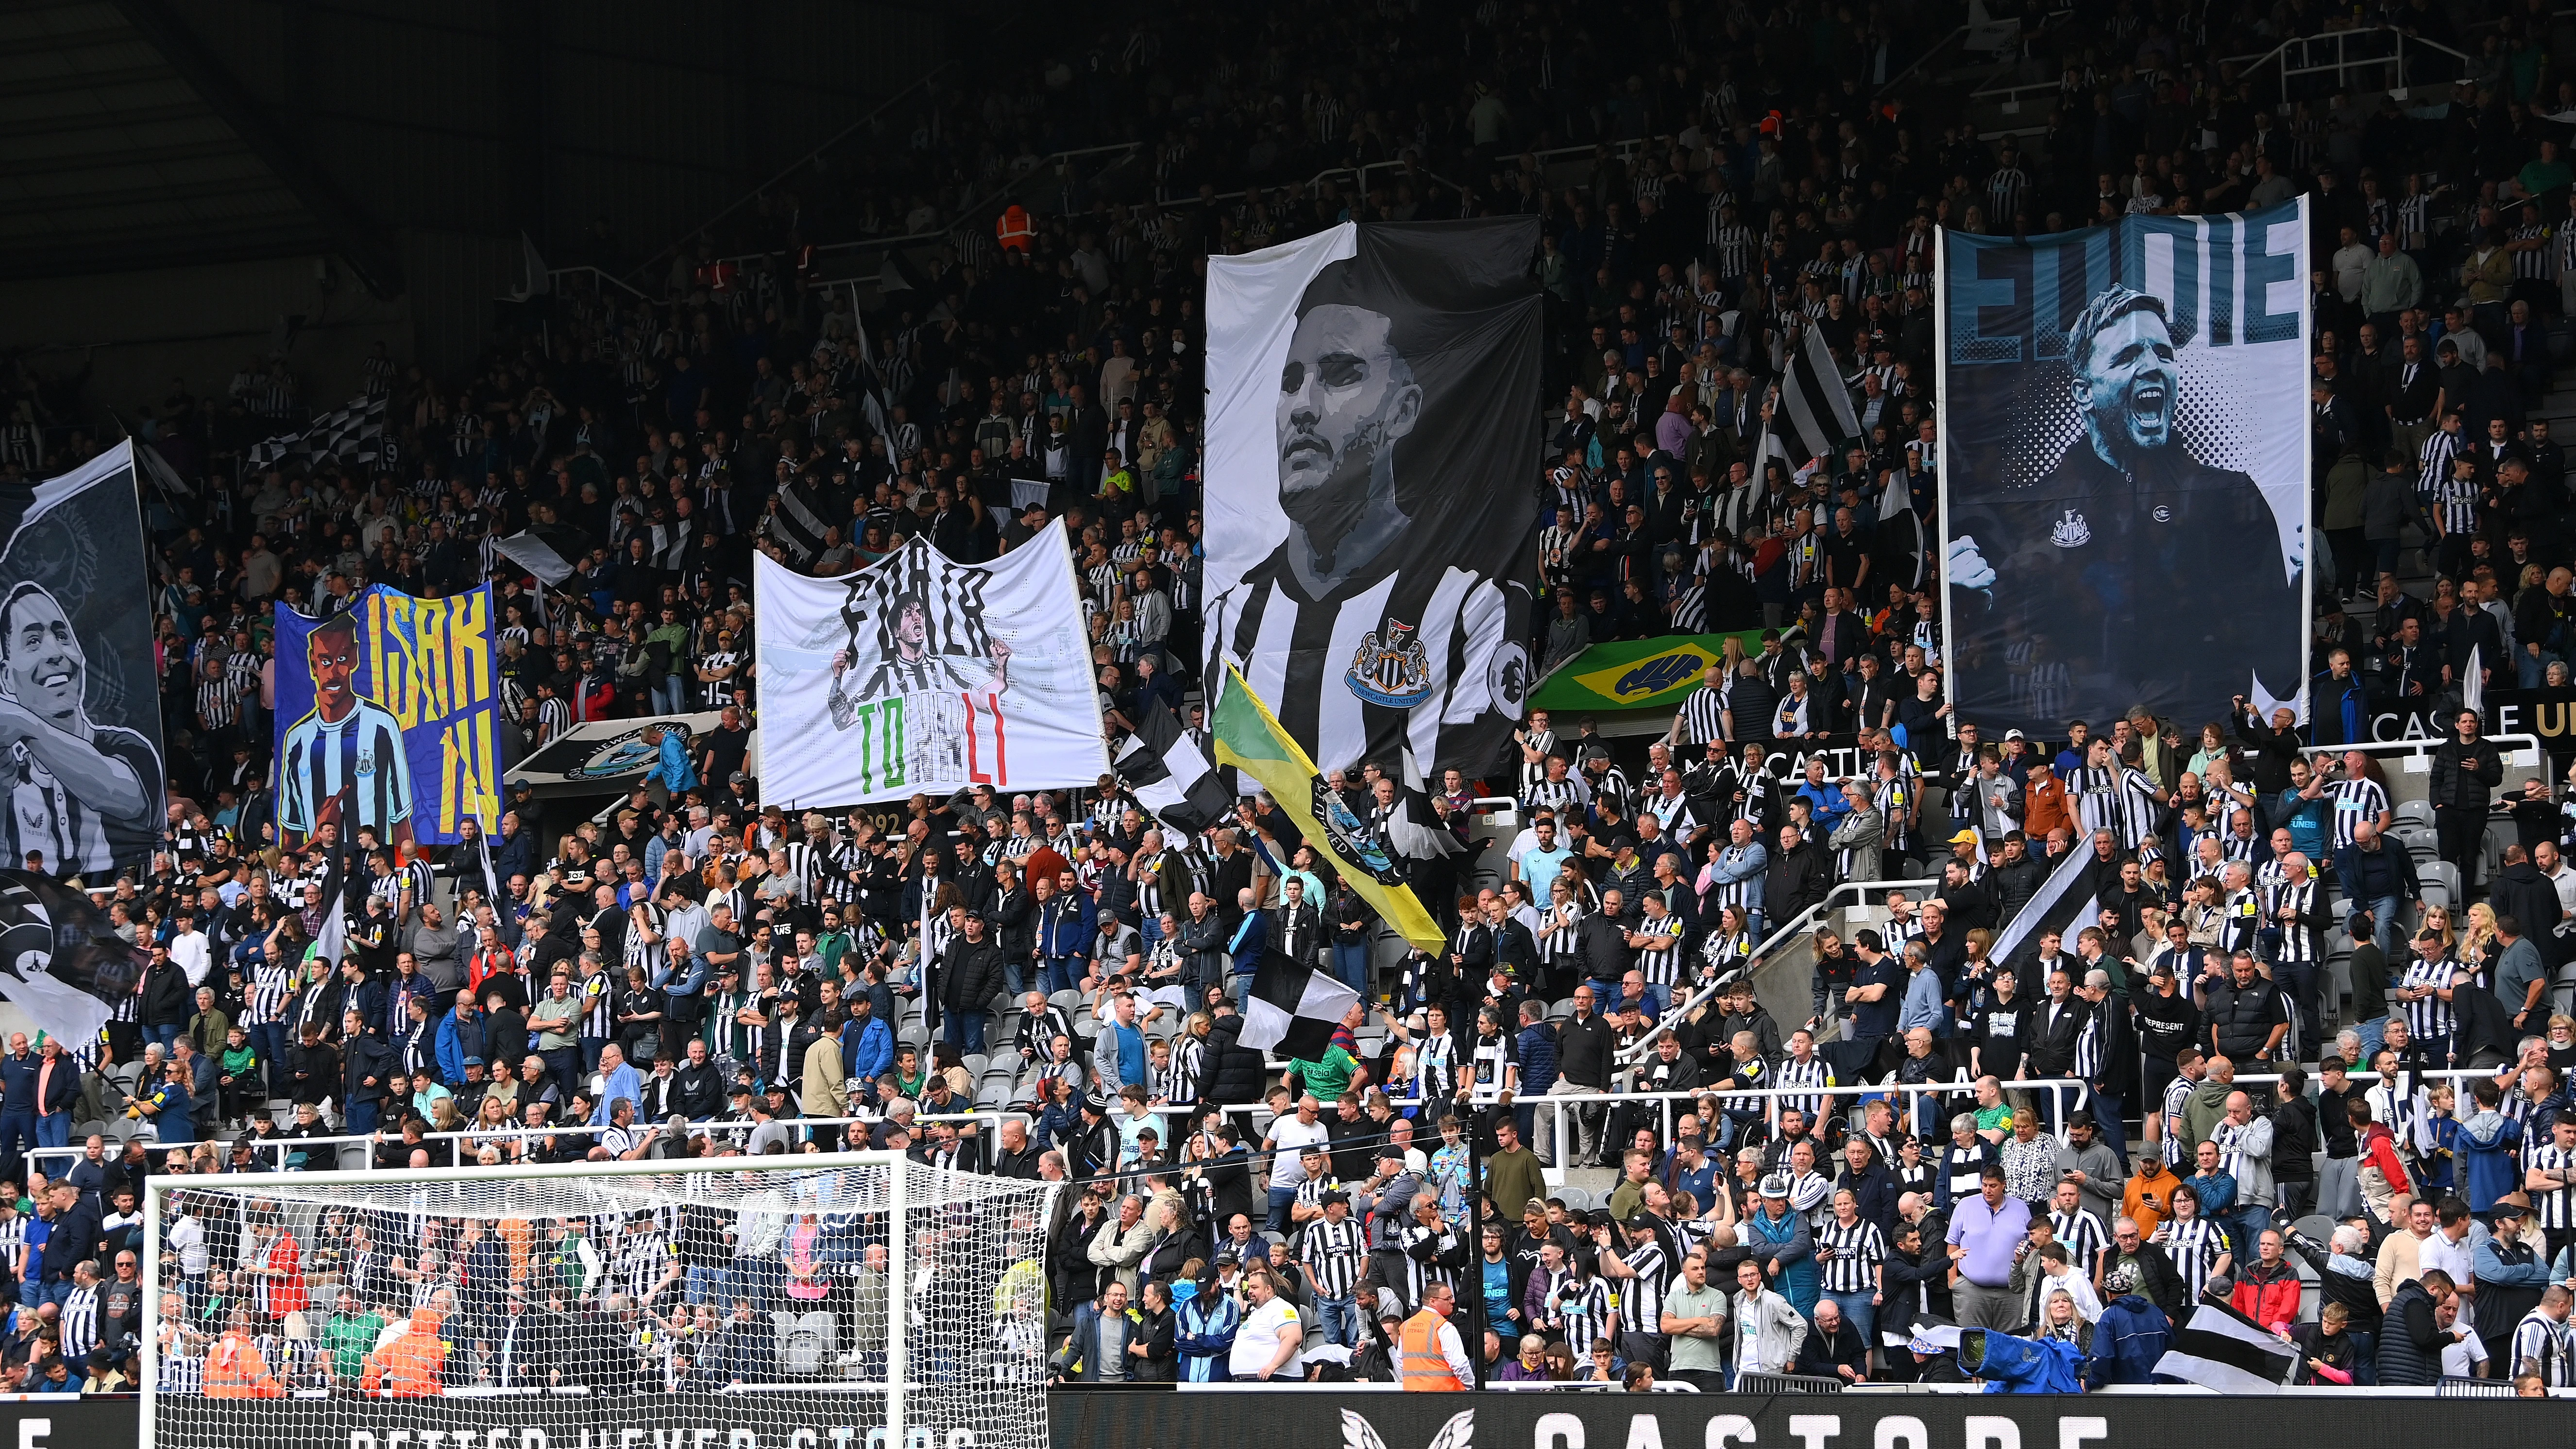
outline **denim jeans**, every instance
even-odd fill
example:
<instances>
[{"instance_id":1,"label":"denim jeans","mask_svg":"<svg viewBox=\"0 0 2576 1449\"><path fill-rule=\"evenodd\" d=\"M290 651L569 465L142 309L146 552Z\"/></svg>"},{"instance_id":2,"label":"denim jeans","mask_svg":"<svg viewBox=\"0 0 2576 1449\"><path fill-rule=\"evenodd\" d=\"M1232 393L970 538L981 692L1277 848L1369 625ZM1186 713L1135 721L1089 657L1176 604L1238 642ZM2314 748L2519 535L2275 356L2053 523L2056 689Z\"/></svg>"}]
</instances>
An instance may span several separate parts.
<instances>
[{"instance_id":1,"label":"denim jeans","mask_svg":"<svg viewBox=\"0 0 2576 1449\"><path fill-rule=\"evenodd\" d=\"M246 1033L266 1076L268 1096L287 1095L287 1058L288 1034L283 1023L271 1022L246 1027Z\"/></svg>"},{"instance_id":2,"label":"denim jeans","mask_svg":"<svg viewBox=\"0 0 2576 1449\"><path fill-rule=\"evenodd\" d=\"M685 683L678 675L669 675L651 686L650 693L653 714L668 714L684 712L686 706L684 701Z\"/></svg>"},{"instance_id":3,"label":"denim jeans","mask_svg":"<svg viewBox=\"0 0 2576 1449\"><path fill-rule=\"evenodd\" d=\"M1267 1189L1267 1213L1265 1225L1268 1230L1284 1234L1288 1227L1288 1216L1296 1195L1295 1186L1284 1187L1273 1185Z\"/></svg>"},{"instance_id":4,"label":"denim jeans","mask_svg":"<svg viewBox=\"0 0 2576 1449\"><path fill-rule=\"evenodd\" d=\"M181 1025L146 1025L140 1028L142 1039L147 1043L158 1043L164 1050L165 1055L170 1054L176 1041L183 1032Z\"/></svg>"},{"instance_id":5,"label":"denim jeans","mask_svg":"<svg viewBox=\"0 0 2576 1449\"><path fill-rule=\"evenodd\" d=\"M1873 1293L1864 1291L1855 1293L1842 1293L1828 1292L1821 1294L1821 1299L1833 1301L1838 1307L1845 1321L1851 1325L1864 1344L1876 1348L1874 1325L1876 1307L1872 1302Z\"/></svg>"},{"instance_id":6,"label":"denim jeans","mask_svg":"<svg viewBox=\"0 0 2576 1449\"><path fill-rule=\"evenodd\" d=\"M69 1145L69 1137L72 1124L72 1114L67 1110L39 1115L36 1124L37 1145L41 1148L61 1148Z\"/></svg>"},{"instance_id":7,"label":"denim jeans","mask_svg":"<svg viewBox=\"0 0 2576 1449\"><path fill-rule=\"evenodd\" d=\"M1339 1298L1326 1297L1319 1294L1314 1300L1322 1331L1328 1343L1338 1346L1357 1348L1360 1344L1361 1320L1355 1300L1347 1297Z\"/></svg>"},{"instance_id":8,"label":"denim jeans","mask_svg":"<svg viewBox=\"0 0 2576 1449\"><path fill-rule=\"evenodd\" d=\"M1073 989L1081 974L1079 967L1080 958L1071 956L1049 956L1042 958L1041 989L1051 997L1057 992Z\"/></svg>"},{"instance_id":9,"label":"denim jeans","mask_svg":"<svg viewBox=\"0 0 2576 1449\"><path fill-rule=\"evenodd\" d=\"M1365 940L1357 943L1336 942L1332 948L1333 972L1365 1000L1371 996L1371 948Z\"/></svg>"},{"instance_id":10,"label":"denim jeans","mask_svg":"<svg viewBox=\"0 0 2576 1449\"><path fill-rule=\"evenodd\" d=\"M353 1101L347 1106L344 1116L346 1134L354 1136L370 1134L378 1129L381 1113L381 1103L376 1101ZM333 1150L336 1157L336 1146Z\"/></svg>"},{"instance_id":11,"label":"denim jeans","mask_svg":"<svg viewBox=\"0 0 2576 1449\"><path fill-rule=\"evenodd\" d=\"M961 1054L981 1054L985 1053L986 1013L980 1010L952 1008L946 1016L944 1039L958 1048Z\"/></svg>"},{"instance_id":12,"label":"denim jeans","mask_svg":"<svg viewBox=\"0 0 2576 1449\"><path fill-rule=\"evenodd\" d=\"M2373 917L2373 938L2384 954L2396 959L2399 925L2400 899L2395 896L2370 898L2366 904ZM2356 900L2354 910L2348 915L2347 930L2357 935L2357 919L2361 902Z\"/></svg>"}]
</instances>

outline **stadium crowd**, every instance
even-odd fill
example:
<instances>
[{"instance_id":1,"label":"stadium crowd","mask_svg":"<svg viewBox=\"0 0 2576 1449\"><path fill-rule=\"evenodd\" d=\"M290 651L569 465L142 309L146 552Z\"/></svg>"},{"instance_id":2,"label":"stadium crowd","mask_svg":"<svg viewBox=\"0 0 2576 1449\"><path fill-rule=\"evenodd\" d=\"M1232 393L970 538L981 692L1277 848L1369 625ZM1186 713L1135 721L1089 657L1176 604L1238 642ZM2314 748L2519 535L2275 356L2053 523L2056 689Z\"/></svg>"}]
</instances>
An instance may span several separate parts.
<instances>
[{"instance_id":1,"label":"stadium crowd","mask_svg":"<svg viewBox=\"0 0 2576 1449\"><path fill-rule=\"evenodd\" d=\"M171 846L143 871L82 882L110 927L150 958L101 1041L13 1040L0 1060L0 1247L15 1250L0 1388L128 1387L143 1334L206 1395L584 1382L621 1390L867 1375L883 1342L864 1227L785 1224L768 1211L525 1224L312 1218L232 1195L180 1195L161 1264L144 1264L134 1188L146 1176L823 1152L847 1143L909 1152L928 1165L1068 1183L1042 1259L1042 1350L1065 1383L1364 1376L1724 1386L1745 1374L1958 1378L1919 1320L2059 1337L2078 1344L2094 1384L2147 1382L2174 1315L2212 1293L2299 1343L2304 1380L2420 1384L2489 1363L2552 1387L2576 1380L2576 1027L2546 997L2576 918L2566 825L2546 779L2504 806L2521 836L2482 884L2476 841L2507 782L2473 727L2432 762L2443 851L2485 901L2424 906L2367 757L2306 752L2288 719L2073 721L2061 739L1989 738L1943 694L1937 594L1904 517L1938 502L1929 274L1932 227L2038 232L2309 196L2317 220L2318 717L2304 743L2362 738L2367 714L2392 706L2444 719L2472 662L2557 681L2572 637L2563 456L2529 409L2576 272L2556 53L2544 8L2485 30L2470 81L2364 113L2346 95L2281 115L2214 61L2262 18L2128 0L2069 53L2045 134L2001 146L1871 103L1906 30L1885 10L1791 27L1794 7L1676 16L1676 50L1735 59L1630 65L1577 26L1489 6L1445 51L1448 103L1380 69L1303 70L1283 43L1256 61L1191 68L1190 32L1115 39L1077 65L1050 62L1022 107L950 96L905 155L808 212L764 203L749 259L677 262L658 297L574 284L467 377L433 378L379 356L366 384L387 402L374 462L249 467L247 448L299 417L284 363L262 358L201 399L178 385L140 430L195 488L149 499L171 778ZM759 684L749 557L837 574L921 535L968 562L1064 521L1078 545L1105 720L1171 706L1199 730L1199 277L1205 254L1246 250L1339 221L1535 213L1551 302L1550 449L1533 463L1546 530L1531 566L1554 616L1529 643L1554 664L1591 643L1755 626L1640 758L1576 721L1532 715L1502 758L1449 772L1428 800L1469 846L1480 800L1518 809L1518 837L1409 863L1445 948L1380 957L1373 914L1269 801L1200 834L1165 830L1117 782L795 817L763 802L749 765ZM368 584L452 593L490 578L501 619L506 755L521 758L579 721L720 709L724 720L596 818L521 794L488 838L438 852L358 834L347 876L273 832L271 603L339 612ZM1020 235L968 240L865 318L799 264L833 222L913 233L953 219L967 178L1026 170L1023 153L1110 133L1144 136L1154 183L1144 196L1070 197ZM1237 979L1281 948L1363 993L1320 1059L1270 1062L1240 1044ZM1770 387L1808 327L1846 368L1863 435L1840 457L1789 459L1764 445ZM1843 882L1923 878L1870 930L1805 933L1817 963L1807 1010L1778 1020L1754 998L1758 949ZM1998 936L2069 853L2087 854L2099 917L1991 957ZM576 578L540 597L492 540L533 525L590 545ZM10 476L41 474L96 444L22 404ZM516 1338L564 1314L616 1325L595 1364ZM1271 183L1323 164L1403 160L1393 187ZM791 1356L772 1316L823 1301L842 1311ZM1586 175L1562 186L1534 158L1543 143L1598 143ZM2330 932L2351 933L2350 999L2319 988ZM1335 785L1364 817L1384 799L1376 764ZM1608 1169L1608 1191L1551 1188L1542 1170ZM139 1273L175 1286L144 1323Z\"/></svg>"}]
</instances>

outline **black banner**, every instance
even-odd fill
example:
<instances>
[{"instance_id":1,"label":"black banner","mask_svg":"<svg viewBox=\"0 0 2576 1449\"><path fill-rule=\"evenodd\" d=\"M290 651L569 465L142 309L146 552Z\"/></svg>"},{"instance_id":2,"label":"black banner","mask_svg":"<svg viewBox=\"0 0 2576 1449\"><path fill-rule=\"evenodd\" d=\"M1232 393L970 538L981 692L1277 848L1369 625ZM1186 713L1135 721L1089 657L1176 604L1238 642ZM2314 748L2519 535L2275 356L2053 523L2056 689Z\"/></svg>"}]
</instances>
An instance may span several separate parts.
<instances>
[{"instance_id":1,"label":"black banner","mask_svg":"<svg viewBox=\"0 0 2576 1449\"><path fill-rule=\"evenodd\" d=\"M115 867L142 867L165 833L161 703L147 564L131 442L112 448L75 471L29 486L0 490L0 768L0 783L8 787L8 866L25 865L30 852L42 852L44 872L111 882Z\"/></svg>"},{"instance_id":2,"label":"black banner","mask_svg":"<svg viewBox=\"0 0 2576 1449\"><path fill-rule=\"evenodd\" d=\"M1526 646L1536 561L1542 299L1532 267L1539 231L1534 217L1502 217L1450 222L1344 225L1243 256L1209 259L1206 646L1210 665L1228 658L1323 772L1396 759L1408 748L1425 769L1488 770L1536 681Z\"/></svg>"},{"instance_id":3,"label":"black banner","mask_svg":"<svg viewBox=\"0 0 2576 1449\"><path fill-rule=\"evenodd\" d=\"M2484 696L2486 734L2523 734L2536 735L2561 772L2576 756L2576 686L2532 689L2488 689Z\"/></svg>"},{"instance_id":4,"label":"black banner","mask_svg":"<svg viewBox=\"0 0 2576 1449\"><path fill-rule=\"evenodd\" d=\"M138 1398L0 1397L0 1445L8 1449L129 1449L140 1440L140 1403Z\"/></svg>"},{"instance_id":5,"label":"black banner","mask_svg":"<svg viewBox=\"0 0 2576 1449\"><path fill-rule=\"evenodd\" d=\"M2483 1449L2544 1449L2567 1442L2563 1411L2506 1400L2389 1399L2304 1393L2276 1398L2222 1397L2180 1388L2151 1395L2031 1396L1957 1394L1857 1395L1509 1392L1465 1394L1235 1390L1204 1392L1065 1391L1050 1397L1055 1449L1260 1444L1416 1449L1473 1444L1474 1449L1990 1449L2172 1449L2175 1445L2244 1443L2264 1422L2298 1422L2300 1444L2441 1442L2477 1444Z\"/></svg>"},{"instance_id":6,"label":"black banner","mask_svg":"<svg viewBox=\"0 0 2576 1449\"><path fill-rule=\"evenodd\" d=\"M2231 697L2295 699L2307 680L2309 433L2305 427L2307 210L2302 198L2247 215L2122 217L2115 225L2029 238L1941 231L1940 419L1945 649L1954 703L1989 729L2055 733L2071 718L2110 720L2136 704L2191 724L2221 717ZM2009 218L1991 217L1988 230L2010 232Z\"/></svg>"}]
</instances>

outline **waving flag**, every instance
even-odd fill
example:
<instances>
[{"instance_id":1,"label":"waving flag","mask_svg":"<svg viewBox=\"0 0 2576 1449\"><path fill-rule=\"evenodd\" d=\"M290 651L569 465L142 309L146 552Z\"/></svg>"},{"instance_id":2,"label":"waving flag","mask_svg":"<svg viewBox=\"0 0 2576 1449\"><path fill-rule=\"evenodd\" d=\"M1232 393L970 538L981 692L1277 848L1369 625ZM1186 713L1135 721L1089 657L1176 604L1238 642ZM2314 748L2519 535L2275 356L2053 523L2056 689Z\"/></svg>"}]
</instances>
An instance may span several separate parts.
<instances>
[{"instance_id":1,"label":"waving flag","mask_svg":"<svg viewBox=\"0 0 2576 1449\"><path fill-rule=\"evenodd\" d=\"M1308 844L1314 847L1402 937L1425 950L1439 950L1446 936L1405 881L1400 855L1372 822L1352 811L1324 782L1311 760L1228 662L1210 731L1218 764L1234 766L1252 777L1295 822Z\"/></svg>"}]
</instances>

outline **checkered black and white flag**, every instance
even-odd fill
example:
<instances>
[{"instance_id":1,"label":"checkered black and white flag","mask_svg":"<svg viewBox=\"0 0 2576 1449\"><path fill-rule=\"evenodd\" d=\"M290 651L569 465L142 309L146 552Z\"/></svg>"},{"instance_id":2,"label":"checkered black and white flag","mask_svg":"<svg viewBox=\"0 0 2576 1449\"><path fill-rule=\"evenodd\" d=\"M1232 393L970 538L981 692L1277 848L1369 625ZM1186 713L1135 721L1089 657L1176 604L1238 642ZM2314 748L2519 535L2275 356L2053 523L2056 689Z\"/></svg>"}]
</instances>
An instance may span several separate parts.
<instances>
[{"instance_id":1,"label":"checkered black and white flag","mask_svg":"<svg viewBox=\"0 0 2576 1449\"><path fill-rule=\"evenodd\" d=\"M254 466L265 467L284 462L312 462L328 457L344 461L378 463L385 458L384 428L386 397L378 395L355 398L340 408L317 417L301 432L274 436L254 446L249 457Z\"/></svg>"}]
</instances>

